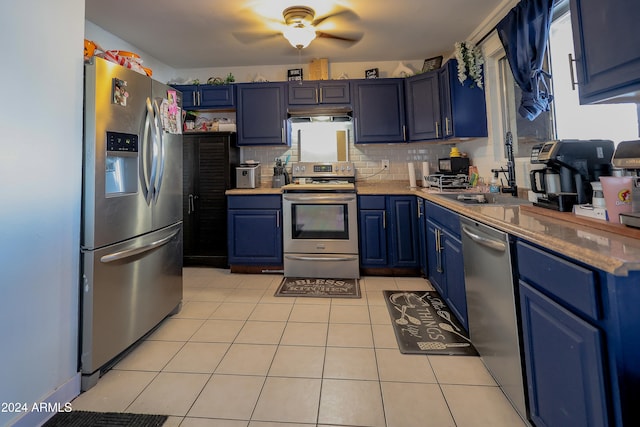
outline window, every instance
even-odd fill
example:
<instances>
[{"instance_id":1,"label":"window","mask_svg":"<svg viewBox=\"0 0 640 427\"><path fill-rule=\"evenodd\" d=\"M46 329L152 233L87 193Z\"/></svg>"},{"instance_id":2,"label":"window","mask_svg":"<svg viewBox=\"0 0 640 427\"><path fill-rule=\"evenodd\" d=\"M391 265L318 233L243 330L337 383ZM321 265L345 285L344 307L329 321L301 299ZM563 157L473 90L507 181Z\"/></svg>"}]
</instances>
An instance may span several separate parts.
<instances>
[{"instance_id":1,"label":"window","mask_svg":"<svg viewBox=\"0 0 640 427\"><path fill-rule=\"evenodd\" d=\"M554 97L550 112L545 112L532 121L522 118L517 112L521 96L521 91L514 81L506 57L499 58L497 65L500 82L500 96L502 100L503 129L504 133L511 131L513 136L514 156L519 157L529 157L532 146L551 139L608 139L617 143L621 141L639 139L639 107L634 104L612 104L580 105L578 99L578 89L572 90L569 54L573 54L573 36L567 2L554 9L554 20L551 25L545 68L552 73L551 90Z\"/></svg>"},{"instance_id":2,"label":"window","mask_svg":"<svg viewBox=\"0 0 640 427\"><path fill-rule=\"evenodd\" d=\"M612 139L616 144L621 141L638 139L638 112L636 104L612 104L580 105L578 99L578 90L572 90L570 65L568 55L574 53L570 15L568 12L556 17L551 26L549 48L551 65L552 63L554 104L556 134L558 139Z\"/></svg>"}]
</instances>

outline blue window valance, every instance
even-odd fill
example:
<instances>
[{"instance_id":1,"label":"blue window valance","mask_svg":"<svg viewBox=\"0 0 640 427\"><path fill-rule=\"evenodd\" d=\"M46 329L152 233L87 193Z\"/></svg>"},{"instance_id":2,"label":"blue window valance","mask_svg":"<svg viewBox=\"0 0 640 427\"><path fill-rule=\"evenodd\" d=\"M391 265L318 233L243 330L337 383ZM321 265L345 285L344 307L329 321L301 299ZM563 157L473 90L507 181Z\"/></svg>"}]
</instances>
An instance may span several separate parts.
<instances>
[{"instance_id":1,"label":"blue window valance","mask_svg":"<svg viewBox=\"0 0 640 427\"><path fill-rule=\"evenodd\" d=\"M535 119L541 112L548 111L553 97L549 91L549 87L545 79L552 76L542 69L552 16L553 0L521 0L498 24L496 28L516 83L522 90L522 97L520 106L518 110L519 114L530 121Z\"/></svg>"}]
</instances>

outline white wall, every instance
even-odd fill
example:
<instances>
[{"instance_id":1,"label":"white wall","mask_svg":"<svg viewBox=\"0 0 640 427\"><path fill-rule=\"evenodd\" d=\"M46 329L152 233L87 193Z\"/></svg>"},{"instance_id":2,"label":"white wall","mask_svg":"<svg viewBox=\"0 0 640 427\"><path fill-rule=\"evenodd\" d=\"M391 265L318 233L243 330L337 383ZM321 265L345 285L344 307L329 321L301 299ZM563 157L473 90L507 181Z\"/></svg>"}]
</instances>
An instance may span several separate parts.
<instances>
[{"instance_id":1,"label":"white wall","mask_svg":"<svg viewBox=\"0 0 640 427\"><path fill-rule=\"evenodd\" d=\"M85 38L93 41L99 45L104 49L111 50L122 50L137 53L143 61L144 66L152 69L153 73L152 78L158 81L166 83L176 75L175 69L161 62L154 57L150 55L133 45L89 21L84 21L85 25Z\"/></svg>"},{"instance_id":2,"label":"white wall","mask_svg":"<svg viewBox=\"0 0 640 427\"><path fill-rule=\"evenodd\" d=\"M84 0L23 0L0 2L0 51L3 55L0 77L3 86L0 107L0 249L0 402L23 402L29 405L45 401L65 403L79 393L79 378L77 374L79 237L81 188L83 45ZM0 412L0 425L35 425L52 414L34 413Z\"/></svg>"},{"instance_id":3,"label":"white wall","mask_svg":"<svg viewBox=\"0 0 640 427\"><path fill-rule=\"evenodd\" d=\"M287 65L260 66L222 67L178 69L174 78L177 82L184 83L197 79L202 83L206 82L208 78L213 77L225 78L231 72L235 78L236 82L250 82L255 80L257 76L263 77L269 81L287 81L287 69L303 68L303 79L307 80L309 75L309 63L313 58L302 56L300 62ZM339 63L332 63L329 58L328 69L330 79L337 79L344 75L351 79L357 79L364 78L365 71L369 69L378 68L381 78L395 77L396 71L402 68L401 64L414 72L421 71L424 59L411 59L400 61L347 62Z\"/></svg>"}]
</instances>

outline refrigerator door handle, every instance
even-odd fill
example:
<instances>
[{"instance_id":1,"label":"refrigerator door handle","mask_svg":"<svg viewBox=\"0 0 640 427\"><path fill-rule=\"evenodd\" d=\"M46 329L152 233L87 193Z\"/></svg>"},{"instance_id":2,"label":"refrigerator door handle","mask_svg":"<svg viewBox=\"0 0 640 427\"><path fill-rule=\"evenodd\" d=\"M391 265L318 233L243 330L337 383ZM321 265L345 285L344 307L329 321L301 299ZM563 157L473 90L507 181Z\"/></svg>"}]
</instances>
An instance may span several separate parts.
<instances>
[{"instance_id":1,"label":"refrigerator door handle","mask_svg":"<svg viewBox=\"0 0 640 427\"><path fill-rule=\"evenodd\" d=\"M134 256L143 253L150 251L166 244L175 236L180 232L180 228L171 233L170 235L158 240L152 242L146 245L139 247L116 252L102 256L99 260L103 263L108 263L113 262Z\"/></svg>"},{"instance_id":2,"label":"refrigerator door handle","mask_svg":"<svg viewBox=\"0 0 640 427\"><path fill-rule=\"evenodd\" d=\"M148 159L146 154L148 153L149 147L151 129L152 126L151 119L147 105L147 110L145 116L144 130L140 152L138 153L140 157L140 176L142 189L144 197L148 204L152 193L147 161Z\"/></svg>"},{"instance_id":3,"label":"refrigerator door handle","mask_svg":"<svg viewBox=\"0 0 640 427\"><path fill-rule=\"evenodd\" d=\"M156 140L158 148L157 152L153 152L156 156L156 161L159 162L157 180L154 184L153 198L155 203L157 203L161 187L164 174L165 158L165 151L160 107L157 100L153 100L154 119L156 130Z\"/></svg>"},{"instance_id":4,"label":"refrigerator door handle","mask_svg":"<svg viewBox=\"0 0 640 427\"><path fill-rule=\"evenodd\" d=\"M156 182L158 150L157 143L157 131L155 113L150 99L147 97L146 102L147 114L150 118L151 152L151 170L149 180L149 191L146 196L146 202L150 205L155 193L155 182ZM146 152L142 154L146 156ZM147 144L147 149L150 147Z\"/></svg>"}]
</instances>

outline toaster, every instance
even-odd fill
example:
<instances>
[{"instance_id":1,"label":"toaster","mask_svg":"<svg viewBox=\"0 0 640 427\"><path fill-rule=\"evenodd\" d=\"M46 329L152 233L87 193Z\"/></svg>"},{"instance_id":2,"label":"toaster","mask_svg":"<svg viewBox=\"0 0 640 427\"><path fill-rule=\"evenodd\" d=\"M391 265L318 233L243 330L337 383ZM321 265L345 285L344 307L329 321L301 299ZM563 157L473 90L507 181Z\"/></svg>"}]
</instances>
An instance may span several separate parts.
<instances>
[{"instance_id":1,"label":"toaster","mask_svg":"<svg viewBox=\"0 0 640 427\"><path fill-rule=\"evenodd\" d=\"M259 163L254 164L242 164L236 168L236 187L240 189L250 189L257 188L261 186L261 177Z\"/></svg>"}]
</instances>

